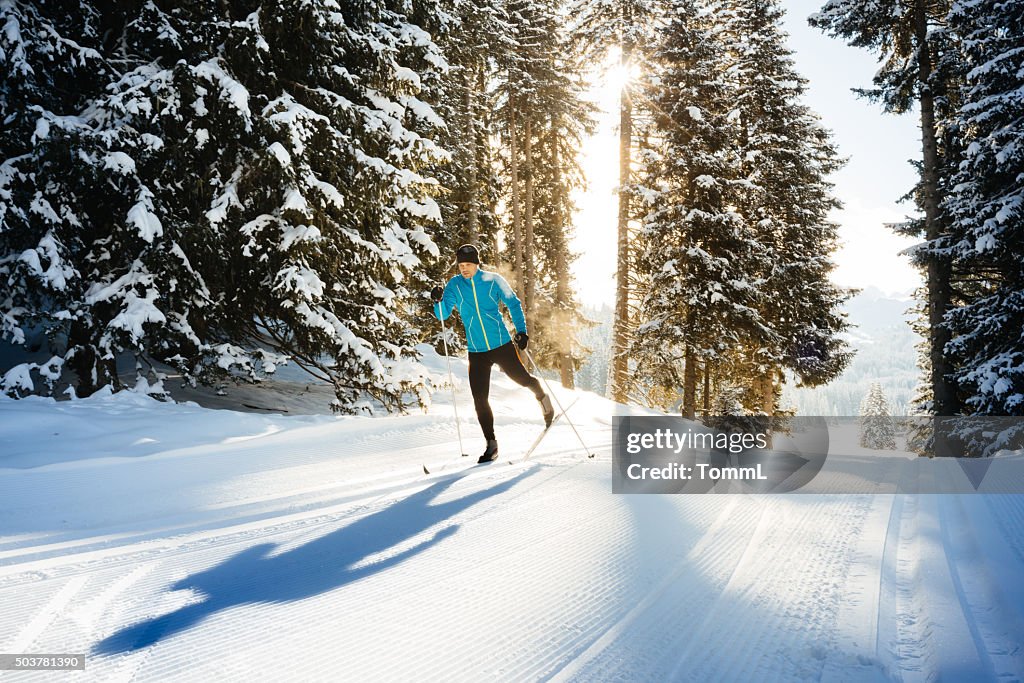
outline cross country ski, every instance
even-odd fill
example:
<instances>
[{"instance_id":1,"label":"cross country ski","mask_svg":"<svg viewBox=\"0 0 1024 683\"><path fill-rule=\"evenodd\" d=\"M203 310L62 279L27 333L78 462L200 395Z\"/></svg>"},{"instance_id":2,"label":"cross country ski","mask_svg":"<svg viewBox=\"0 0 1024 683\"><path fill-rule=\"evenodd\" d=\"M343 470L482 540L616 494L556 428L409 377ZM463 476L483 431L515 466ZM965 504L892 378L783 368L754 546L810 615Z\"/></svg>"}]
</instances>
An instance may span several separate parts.
<instances>
[{"instance_id":1,"label":"cross country ski","mask_svg":"<svg viewBox=\"0 0 1024 683\"><path fill-rule=\"evenodd\" d=\"M577 398L566 408L558 413L546 427L541 431L522 457L519 461L523 462L527 461L551 428L557 421L565 415L568 410L572 408L579 399ZM509 461L510 465L513 461Z\"/></svg>"},{"instance_id":2,"label":"cross country ski","mask_svg":"<svg viewBox=\"0 0 1024 683\"><path fill-rule=\"evenodd\" d=\"M580 399L576 398L568 407L556 414L549 424L543 428L518 461L519 462L524 462L529 459L532 454L542 441L544 437L555 423L564 416L569 409ZM447 464L432 472L426 463L422 463L422 469L424 474L429 475L433 473L437 473L444 470ZM486 465L493 461L486 461L482 463L475 463L463 469L469 469L481 465ZM516 460L509 460L508 463L511 464Z\"/></svg>"}]
</instances>

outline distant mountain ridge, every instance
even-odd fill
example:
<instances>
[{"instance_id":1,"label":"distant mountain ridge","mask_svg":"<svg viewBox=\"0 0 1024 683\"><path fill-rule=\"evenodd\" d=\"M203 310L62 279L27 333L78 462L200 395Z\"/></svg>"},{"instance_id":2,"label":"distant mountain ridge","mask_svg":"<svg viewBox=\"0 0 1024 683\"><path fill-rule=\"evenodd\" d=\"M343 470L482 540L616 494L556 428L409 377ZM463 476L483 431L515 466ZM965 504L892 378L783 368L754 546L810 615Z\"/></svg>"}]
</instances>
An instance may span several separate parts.
<instances>
[{"instance_id":1,"label":"distant mountain ridge","mask_svg":"<svg viewBox=\"0 0 1024 683\"><path fill-rule=\"evenodd\" d=\"M850 321L863 331L875 331L889 328L902 324L909 324L914 314L907 312L915 305L911 295L887 294L875 287L868 287L845 304L843 308L849 316Z\"/></svg>"},{"instance_id":2,"label":"distant mountain ridge","mask_svg":"<svg viewBox=\"0 0 1024 683\"><path fill-rule=\"evenodd\" d=\"M907 414L919 376L915 346L921 339L910 327L915 315L911 310L916 305L910 294L888 294L875 287L867 287L843 306L851 326L846 339L857 353L840 377L827 385L815 388L798 388L788 385L783 394L783 405L794 407L799 415L854 416L859 414L860 403L867 394L872 382L879 382L894 414Z\"/></svg>"}]
</instances>

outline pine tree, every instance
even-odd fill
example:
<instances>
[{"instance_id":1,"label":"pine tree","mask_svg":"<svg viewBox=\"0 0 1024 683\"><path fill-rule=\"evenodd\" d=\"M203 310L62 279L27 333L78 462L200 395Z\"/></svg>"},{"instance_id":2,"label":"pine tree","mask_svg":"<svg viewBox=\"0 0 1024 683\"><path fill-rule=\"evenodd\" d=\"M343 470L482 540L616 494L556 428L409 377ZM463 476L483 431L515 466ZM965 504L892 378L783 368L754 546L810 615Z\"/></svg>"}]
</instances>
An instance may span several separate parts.
<instances>
[{"instance_id":1,"label":"pine tree","mask_svg":"<svg viewBox=\"0 0 1024 683\"><path fill-rule=\"evenodd\" d=\"M775 0L721 0L715 13L723 27L719 31L733 59L730 69L736 93L735 106L739 129L738 149L743 161L743 174L751 189L740 209L766 251L765 270L755 279L762 294L760 313L779 343L774 346L762 340L748 353L750 374L755 378L758 412L774 414L785 370L793 372L801 386L816 386L838 377L853 355L839 335L848 326L838 308L853 294L834 285L828 276L834 267L831 257L837 246L837 226L828 219L829 211L840 206L828 177L842 166L834 146L816 116L802 102L807 82L797 72L781 26L783 11Z\"/></svg>"},{"instance_id":2,"label":"pine tree","mask_svg":"<svg viewBox=\"0 0 1024 683\"><path fill-rule=\"evenodd\" d=\"M867 395L861 403L860 416L860 445L866 448L880 450L892 450L896 448L894 423L890 415L889 405L881 386L878 382L873 382Z\"/></svg>"},{"instance_id":3,"label":"pine tree","mask_svg":"<svg viewBox=\"0 0 1024 683\"><path fill-rule=\"evenodd\" d=\"M909 226L925 238L926 244L916 250L919 265L927 271L930 383L932 396L931 413L938 415L954 415L960 408L951 365L946 349L950 336L944 321L953 299L948 227L941 210L940 199L944 174L952 165L940 157L942 102L936 102L950 88L944 80L949 74L939 59L952 50L942 24L949 11L949 0L879 0L869 3L852 0L829 0L819 13L810 18L810 23L835 36L846 38L852 45L880 52L883 65L874 78L875 89L860 92L882 102L888 112L903 113L918 105L920 112L923 154L920 164L921 182L915 194L923 213L923 220Z\"/></svg>"},{"instance_id":4,"label":"pine tree","mask_svg":"<svg viewBox=\"0 0 1024 683\"><path fill-rule=\"evenodd\" d=\"M952 28L963 35L967 47L965 55L969 78L965 86L965 103L961 112L967 157L954 180L954 189L946 203L953 213L958 237L956 256L963 268L982 275L985 289L974 300L951 314L955 336L950 345L963 362L958 374L968 395L966 406L971 414L994 415L1024 415L1024 350L1018 338L1006 332L1024 326L1024 273L1018 248L1024 235L1024 186L1021 182L1024 166L1024 129L1021 125L1019 92L1024 85L1024 54L1016 44L1024 31L1024 21L1011 2L981 1L957 3L952 14Z\"/></svg>"},{"instance_id":5,"label":"pine tree","mask_svg":"<svg viewBox=\"0 0 1024 683\"><path fill-rule=\"evenodd\" d=\"M965 159L952 181L945 207L952 213L957 270L975 274L977 289L964 305L949 314L953 337L949 346L957 362L957 383L964 393L964 410L969 415L1024 416L1024 345L1017 331L1024 329L1024 266L1019 249L1024 237L1024 133L1021 115L1021 94L1024 83L1024 51L1020 47L1024 19L1017 4L998 0L970 0L956 3L950 15L950 30L963 39L966 80L958 120L964 136Z\"/></svg>"},{"instance_id":6,"label":"pine tree","mask_svg":"<svg viewBox=\"0 0 1024 683\"><path fill-rule=\"evenodd\" d=\"M571 5L570 15L575 18L573 34L585 62L602 63L612 46L619 51L619 68L623 74L631 75L633 71L647 67L649 54L656 44L655 31L665 15L665 3L660 0L616 0L612 2L597 0L578 0ZM609 395L615 401L626 402L629 390L629 346L634 327L630 314L633 295L631 290L632 268L630 222L636 215L631 207L634 137L634 95L638 84L626 77L622 86L619 103L619 173L617 237L617 257L615 318L612 341L612 361L609 367Z\"/></svg>"},{"instance_id":7,"label":"pine tree","mask_svg":"<svg viewBox=\"0 0 1024 683\"><path fill-rule=\"evenodd\" d=\"M83 111L90 97L100 92L112 69L102 55L106 19L88 5L82 6L77 2L26 2L11 0L0 5L0 139L0 338L21 345L47 345L48 340L64 341L82 313L82 301L88 284L79 270L76 257L83 247L83 239L76 234L82 219L66 197L45 184L35 185L33 175L52 167L61 176L73 173L77 162L57 149L53 142L65 126L75 129L78 122L62 115ZM41 377L51 388L62 375L67 355L53 355L45 364L26 363L10 370L0 383L0 389L17 394L33 391ZM46 168L34 169L33 159L37 157Z\"/></svg>"},{"instance_id":8,"label":"pine tree","mask_svg":"<svg viewBox=\"0 0 1024 683\"><path fill-rule=\"evenodd\" d=\"M67 6L41 3L19 17L17 5L7 22L30 30L6 32L24 43L9 50L16 61L27 56L37 62L18 65L18 70L31 75L33 103L18 97L18 88L5 88L4 107L22 108L11 112L8 120L34 123L35 132L24 154L4 161L4 225L0 256L5 308L26 316L3 330L16 343L23 343L26 333L42 331L55 354L41 373L51 384L61 376L65 364L76 372L80 393L88 394L104 384L120 385L115 365L117 352L142 340L147 323L151 331L168 323L166 314L154 306L156 277L174 280L178 264L162 258L153 243L164 237L165 228L152 212L153 191L136 176L141 156L163 141L153 136L144 136L97 111L94 98L103 98L104 80L119 79L109 37L104 45L97 37L101 30L127 31L128 23L88 5L70 15L86 19L82 23L66 17ZM2 387L11 394L35 390L28 365L11 370L21 377L15 383L9 373ZM51 55L66 53L53 77L37 77L48 72ZM78 67L98 67L95 75L73 80ZM183 290L197 284L181 273ZM66 37L60 30L83 30ZM35 246L22 252L22 245Z\"/></svg>"},{"instance_id":9,"label":"pine tree","mask_svg":"<svg viewBox=\"0 0 1024 683\"><path fill-rule=\"evenodd\" d=\"M764 252L748 224L735 208L745 203L749 185L741 174L741 160L735 153L737 122L725 61L727 54L701 10L689 2L675 5L663 33L663 46L655 53L660 67L652 80L658 84L651 97L655 131L644 160L645 170L642 192L649 210L643 222L636 265L639 300L637 318L639 322L631 353L637 359L637 376L657 389L651 396L670 397L674 389L682 386L682 414L691 418L695 415L698 371L743 347L750 348L774 337L759 314L761 296L751 276L763 270Z\"/></svg>"},{"instance_id":10,"label":"pine tree","mask_svg":"<svg viewBox=\"0 0 1024 683\"><path fill-rule=\"evenodd\" d=\"M339 10L336 3L285 2L251 11L238 4L187 4L147 2L125 17L122 31L108 39L109 60L123 69L74 116L48 120L49 134L13 165L12 213L28 216L18 233L54 234L53 243L66 247L74 276L68 307L11 298L14 308L32 304L32 314L52 325L55 354L74 363L83 394L118 379L112 365L120 354L170 363L190 381L230 371L255 378L288 358L335 388L335 409L348 412L369 408L365 394L390 408L401 408L404 394L421 380L398 372L402 360L412 357L417 334L402 317L411 299L405 283L418 273L423 255L438 253L427 231L439 217L433 180L419 172L444 154L428 136L444 123L419 95L423 79L446 64L426 33L380 1ZM37 219L28 213L37 195L44 196L53 210ZM99 24L110 24L111 9L95 10Z\"/></svg>"},{"instance_id":11,"label":"pine tree","mask_svg":"<svg viewBox=\"0 0 1024 683\"><path fill-rule=\"evenodd\" d=\"M497 65L514 46L508 35L509 25L505 4L499 0L441 0L436 11L424 17L423 27L429 31L449 67L423 79L424 96L429 96L437 116L447 124L433 135L437 145L448 152L423 172L437 179L441 190L437 199L443 228L432 235L439 256L425 258L424 281L411 280L409 290L419 290L421 305L414 309L411 322L439 352L460 353L465 341L450 328L446 347L441 338L441 327L428 302L429 290L435 283L447 281L454 273L454 253L460 245L469 243L477 245L486 264L499 264L498 235L501 225L497 209L503 183L498 171L498 148L490 142L500 124L496 118L493 87L497 75Z\"/></svg>"},{"instance_id":12,"label":"pine tree","mask_svg":"<svg viewBox=\"0 0 1024 683\"><path fill-rule=\"evenodd\" d=\"M508 56L498 92L503 96L497 118L506 122L502 137L506 159L507 205L512 207L512 220L506 232L506 260L514 264L513 276L520 291L531 332L531 355L541 366L558 367L563 385L572 387L574 372L582 360L582 347L578 341L579 331L591 323L582 316L571 292L570 266L575 257L569 247L573 206L570 192L583 184L583 175L577 161L583 140L592 130L592 105L583 98L585 86L560 23L559 8L555 3L531 1L515 2L510 11L515 29L511 37L515 47Z\"/></svg>"},{"instance_id":13,"label":"pine tree","mask_svg":"<svg viewBox=\"0 0 1024 683\"><path fill-rule=\"evenodd\" d=\"M494 126L488 82L495 77L493 59L511 50L514 46L508 35L509 25L505 5L495 0L446 0L424 28L430 31L449 66L436 85L437 112L448 124L437 136L438 143L451 154L435 174L449 193L439 202L445 229L436 240L442 254L441 264L448 266L455 248L464 243L472 243L491 253L498 227L493 207L497 200L498 184L492 167L494 163L488 138Z\"/></svg>"}]
</instances>

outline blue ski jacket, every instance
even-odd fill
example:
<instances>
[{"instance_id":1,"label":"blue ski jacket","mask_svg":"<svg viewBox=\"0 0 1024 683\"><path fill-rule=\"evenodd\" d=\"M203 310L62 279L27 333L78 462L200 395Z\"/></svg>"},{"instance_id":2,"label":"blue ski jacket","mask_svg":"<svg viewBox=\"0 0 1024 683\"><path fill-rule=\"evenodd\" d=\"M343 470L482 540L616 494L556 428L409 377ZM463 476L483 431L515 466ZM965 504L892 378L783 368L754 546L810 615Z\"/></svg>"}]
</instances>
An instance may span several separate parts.
<instances>
[{"instance_id":1,"label":"blue ski jacket","mask_svg":"<svg viewBox=\"0 0 1024 683\"><path fill-rule=\"evenodd\" d=\"M468 350L475 353L488 351L504 345L513 340L500 314L500 304L504 303L508 309L517 332L528 333L521 302L505 279L495 272L479 269L471 279L457 274L446 284L441 302L434 304L434 313L441 320L446 320L457 307L465 329Z\"/></svg>"}]
</instances>

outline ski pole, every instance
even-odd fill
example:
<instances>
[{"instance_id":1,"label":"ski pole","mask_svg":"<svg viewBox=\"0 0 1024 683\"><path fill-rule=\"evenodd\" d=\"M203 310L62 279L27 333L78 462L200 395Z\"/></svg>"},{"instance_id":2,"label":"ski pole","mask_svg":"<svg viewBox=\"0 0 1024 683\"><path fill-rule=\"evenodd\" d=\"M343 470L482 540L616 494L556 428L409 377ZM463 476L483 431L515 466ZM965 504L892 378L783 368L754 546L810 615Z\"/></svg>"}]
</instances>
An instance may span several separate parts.
<instances>
[{"instance_id":1,"label":"ski pole","mask_svg":"<svg viewBox=\"0 0 1024 683\"><path fill-rule=\"evenodd\" d=\"M461 434L461 429L458 416L457 407L457 401L450 359L448 351L446 328L443 316L439 315L441 321L443 337L443 341L450 383L452 391L453 401L453 407L455 414L455 419L459 443L459 449L463 457L469 456L463 449ZM443 314L443 311L439 305L439 314Z\"/></svg>"},{"instance_id":2,"label":"ski pole","mask_svg":"<svg viewBox=\"0 0 1024 683\"><path fill-rule=\"evenodd\" d=\"M563 407L556 394L552 391L550 386L546 379L542 374L539 368L529 352L525 349L522 350L526 355L534 369L534 370L544 383L549 394L553 397L561 412L574 431L589 459L595 456L586 445L575 426L569 417L566 411Z\"/></svg>"}]
</instances>

